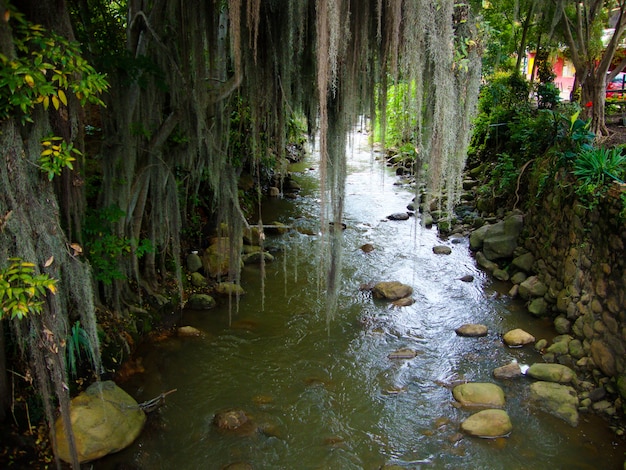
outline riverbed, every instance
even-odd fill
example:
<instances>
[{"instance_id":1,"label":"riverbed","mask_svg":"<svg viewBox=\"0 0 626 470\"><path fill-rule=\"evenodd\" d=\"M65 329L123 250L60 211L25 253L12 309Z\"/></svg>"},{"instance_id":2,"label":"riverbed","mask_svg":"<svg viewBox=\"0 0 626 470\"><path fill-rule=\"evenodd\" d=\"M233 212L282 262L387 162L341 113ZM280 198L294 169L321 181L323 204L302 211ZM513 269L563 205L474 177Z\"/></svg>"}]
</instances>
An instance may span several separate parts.
<instances>
[{"instance_id":1,"label":"riverbed","mask_svg":"<svg viewBox=\"0 0 626 470\"><path fill-rule=\"evenodd\" d=\"M181 324L194 326L204 333L198 338L172 337L145 345L137 353L145 370L120 385L140 403L173 389L164 406L150 416L146 429L130 448L94 463L93 468L186 469L220 469L235 463L245 463L256 469L377 469L389 464L400 468L567 469L622 468L625 448L600 417L584 414L577 429L541 411L528 402L530 378L496 382L491 371L514 360L527 365L542 359L530 346L513 350L503 345L501 335L512 328L523 328L538 339L556 336L549 321L533 318L521 303L505 296L510 286L493 280L476 266L466 237L439 238L436 228L424 228L417 216L405 221L388 221L389 214L405 211L413 196L413 188L403 185L368 146L366 134L356 130L349 145L341 275L337 305L328 313L320 270L320 219L319 166L315 152L291 169L302 189L296 199L280 198L268 201L263 208L263 223L281 222L296 228L283 235L268 235L265 244L273 249L275 261L266 264L264 280L259 266L245 266L241 280L246 292L235 306L224 301L212 311L184 311ZM458 425L473 412L455 406L450 386L463 381L494 381L503 388L513 429L508 437L489 440L462 436ZM361 289L362 284L391 279L413 286L415 304L397 308ZM212 422L216 411L229 408L243 409L254 423L254 431L244 436L220 433ZM461 338L453 330L466 323L482 323L490 328L487 337ZM389 353L408 347L418 354L412 359L389 359ZM432 248L441 244L451 247L451 255L435 255ZM370 243L375 250L366 253L360 246ZM459 279L466 275L474 276L471 283Z\"/></svg>"}]
</instances>

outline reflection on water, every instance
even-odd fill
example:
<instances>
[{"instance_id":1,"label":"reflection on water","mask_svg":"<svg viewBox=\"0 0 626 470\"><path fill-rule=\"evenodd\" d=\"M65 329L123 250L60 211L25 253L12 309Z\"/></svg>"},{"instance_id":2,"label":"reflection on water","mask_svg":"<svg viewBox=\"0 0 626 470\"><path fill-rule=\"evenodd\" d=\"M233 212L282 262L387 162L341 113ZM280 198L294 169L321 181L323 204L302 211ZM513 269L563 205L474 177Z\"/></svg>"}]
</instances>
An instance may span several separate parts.
<instances>
[{"instance_id":1,"label":"reflection on water","mask_svg":"<svg viewBox=\"0 0 626 470\"><path fill-rule=\"evenodd\" d=\"M396 179L373 158L362 135L356 134L350 158L345 212L344 251L339 301L328 329L323 293L318 292L319 198L316 187L317 173L303 165L295 171L304 191L298 200L271 200L264 209L264 220L278 220L309 229L266 240L278 249L276 262L267 265L263 302L259 267L245 266L242 279L248 293L240 300L239 311L229 326L227 305L205 312L185 312L183 322L205 332L201 338L173 338L144 346L140 352L146 372L121 385L140 402L176 387L177 392L167 397L167 404L151 416L147 428L131 448L95 463L94 468L186 469L219 468L238 462L250 464L253 469L375 469L394 464L404 468L479 468L500 469L599 468L622 468L624 445L612 444L613 436L600 419L585 415L576 429L529 406L527 379L500 383L508 397L506 407L515 428L508 438L489 440L473 439L459 434L459 425L471 412L454 407L450 386L459 381L493 381L492 370L513 360L528 364L541 359L532 349L508 349L501 343L501 333L520 326L539 338L553 335L547 322L530 317L520 305L498 294L501 290L475 266L466 240L439 240L435 229L423 229L417 220L386 221L385 216L403 210L412 197L410 189L392 185ZM359 290L361 284L380 280L398 280L414 287L414 305L397 309ZM219 433L212 423L215 412L228 408L244 409L257 429L247 437ZM464 323L484 323L490 332L483 338L461 338L453 330ZM410 348L418 352L414 359L392 360L387 355L400 348ZM453 249L450 256L433 255L432 246L445 243ZM368 254L359 248L367 242L376 248ZM458 280L469 273L475 277L471 283Z\"/></svg>"}]
</instances>

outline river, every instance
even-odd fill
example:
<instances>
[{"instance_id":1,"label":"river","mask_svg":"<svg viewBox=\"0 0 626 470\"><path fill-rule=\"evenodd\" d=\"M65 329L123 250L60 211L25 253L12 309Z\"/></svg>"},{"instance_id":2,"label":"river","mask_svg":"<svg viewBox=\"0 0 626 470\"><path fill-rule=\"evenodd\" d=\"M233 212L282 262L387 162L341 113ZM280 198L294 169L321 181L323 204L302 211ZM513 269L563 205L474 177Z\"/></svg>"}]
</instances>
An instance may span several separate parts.
<instances>
[{"instance_id":1,"label":"river","mask_svg":"<svg viewBox=\"0 0 626 470\"><path fill-rule=\"evenodd\" d=\"M459 435L459 424L472 413L454 406L450 385L459 381L493 381L492 370L514 360L527 365L542 359L530 346L514 350L503 345L501 335L512 328L522 328L539 338L551 339L555 334L548 321L531 317L520 303L507 298L508 285L495 281L477 268L465 238L440 239L435 228L423 228L414 217L406 221L387 221L388 214L404 211L412 198L412 188L395 184L397 177L373 156L364 134L355 132L349 148L342 273L337 306L328 322L324 292L320 292L318 271L320 235L316 235L320 202L316 154L291 169L302 188L298 199L271 199L263 208L265 224L274 220L313 231L309 236L292 229L288 234L267 237L266 245L276 248L276 261L267 264L263 283L257 266L245 266L241 279L246 291L230 321L227 303L207 312L185 311L181 322L203 331L202 338L170 338L144 345L138 352L145 370L120 385L141 403L174 388L162 407L151 415L146 429L130 448L92 464L95 469L131 468L148 469L220 469L237 462L251 465L231 468L278 469L377 469L389 464L408 469L622 469L625 448L600 417L584 414L577 429L533 407L528 401L530 378L499 382L506 395L506 408L514 427L509 437L487 440ZM358 289L362 284L379 280L396 280L413 286L415 304L397 309ZM242 408L260 429L248 436L223 435L212 424L216 411L226 408ZM458 337L453 330L466 323L482 323L489 327L489 334L481 338ZM392 360L387 355L405 346L418 352L414 359ZM435 255L431 248L442 243L453 248L450 255ZM368 242L375 250L367 254L359 248ZM473 275L473 282L462 282L460 276Z\"/></svg>"}]
</instances>

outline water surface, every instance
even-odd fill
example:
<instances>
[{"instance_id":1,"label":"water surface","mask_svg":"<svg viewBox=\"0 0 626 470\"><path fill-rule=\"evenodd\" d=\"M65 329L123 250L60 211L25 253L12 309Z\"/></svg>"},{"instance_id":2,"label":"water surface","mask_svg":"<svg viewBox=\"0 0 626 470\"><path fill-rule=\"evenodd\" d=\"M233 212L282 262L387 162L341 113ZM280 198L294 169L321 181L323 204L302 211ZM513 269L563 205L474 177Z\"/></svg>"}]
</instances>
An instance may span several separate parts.
<instances>
[{"instance_id":1,"label":"water surface","mask_svg":"<svg viewBox=\"0 0 626 470\"><path fill-rule=\"evenodd\" d=\"M356 133L349 153L342 275L338 303L329 322L319 276L320 253L318 176L315 155L292 170L303 187L300 198L269 201L264 208L264 223L276 220L305 229L309 236L294 230L285 235L268 237L266 244L276 249L276 262L266 265L264 283L258 266L245 266L242 281L248 293L240 299L237 313L225 303L209 312L184 312L182 323L204 331L202 338L172 338L145 346L139 351L145 371L121 385L141 403L171 389L178 389L150 419L148 426L132 447L95 463L93 468L114 468L118 465L143 469L219 469L236 462L246 462L256 469L374 469L394 464L403 468L564 469L622 468L625 446L617 442L604 420L584 414L577 429L532 407L528 401L530 379L498 383L505 390L513 431L508 438L489 440L460 436L459 424L472 413L454 406L450 385L460 381L494 381L491 370L514 360L528 364L542 359L532 348L510 349L502 345L501 334L519 326L537 337L550 339L554 334L548 322L531 317L520 303L506 299L507 284L495 283L476 266L465 238L440 240L435 229L425 229L413 218L407 221L386 221L386 215L405 210L412 197L411 188L394 185L397 177L374 158L362 133ZM359 290L361 284L379 280L396 280L413 286L415 304L398 309ZM223 435L212 424L215 412L225 408L242 408L260 428L250 436ZM490 327L488 336L481 338L459 338L453 330L464 323L481 323ZM390 360L387 355L400 348L412 348L419 354L411 360ZM432 254L433 245L447 244L453 249L450 256ZM370 242L376 250L365 254L359 247ZM469 273L475 277L471 284L458 279Z\"/></svg>"}]
</instances>

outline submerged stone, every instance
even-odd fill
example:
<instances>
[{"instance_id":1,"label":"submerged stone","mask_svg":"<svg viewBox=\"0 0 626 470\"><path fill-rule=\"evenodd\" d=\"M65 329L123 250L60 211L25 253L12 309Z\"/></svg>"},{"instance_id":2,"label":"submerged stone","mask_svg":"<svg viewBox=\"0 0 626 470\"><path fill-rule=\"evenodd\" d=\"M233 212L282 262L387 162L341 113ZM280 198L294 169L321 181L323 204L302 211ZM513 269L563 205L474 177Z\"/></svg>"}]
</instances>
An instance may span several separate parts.
<instances>
[{"instance_id":1,"label":"submerged stone","mask_svg":"<svg viewBox=\"0 0 626 470\"><path fill-rule=\"evenodd\" d=\"M417 356L417 351L414 350L409 348L401 348L389 354L388 357L390 359L411 359Z\"/></svg>"},{"instance_id":2,"label":"submerged stone","mask_svg":"<svg viewBox=\"0 0 626 470\"><path fill-rule=\"evenodd\" d=\"M579 420L578 407L579 402L576 392L573 387L551 382L539 381L532 384L530 388L531 394L531 399L543 410L567 422L574 427L577 426Z\"/></svg>"},{"instance_id":3,"label":"submerged stone","mask_svg":"<svg viewBox=\"0 0 626 470\"><path fill-rule=\"evenodd\" d=\"M399 307L404 307L412 305L415 301L412 297L405 297L400 299L399 299L392 302L393 305Z\"/></svg>"},{"instance_id":4,"label":"submerged stone","mask_svg":"<svg viewBox=\"0 0 626 470\"><path fill-rule=\"evenodd\" d=\"M220 295L224 296L235 295L244 295L245 293L244 289L239 285L232 282L220 282L215 287L215 292Z\"/></svg>"},{"instance_id":5,"label":"submerged stone","mask_svg":"<svg viewBox=\"0 0 626 470\"><path fill-rule=\"evenodd\" d=\"M512 424L508 415L504 410L496 409L487 409L474 414L461 423L461 430L466 433L472 436L484 438L494 438L506 436L512 431Z\"/></svg>"}]
</instances>

